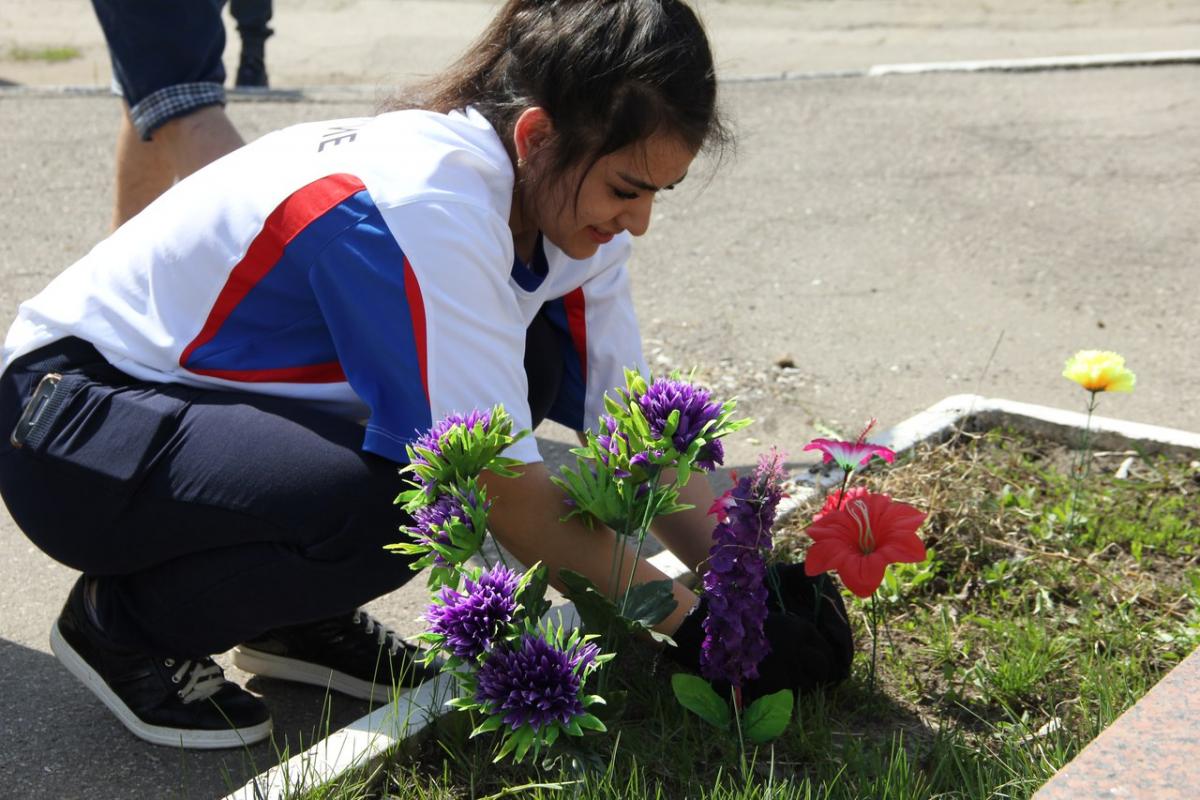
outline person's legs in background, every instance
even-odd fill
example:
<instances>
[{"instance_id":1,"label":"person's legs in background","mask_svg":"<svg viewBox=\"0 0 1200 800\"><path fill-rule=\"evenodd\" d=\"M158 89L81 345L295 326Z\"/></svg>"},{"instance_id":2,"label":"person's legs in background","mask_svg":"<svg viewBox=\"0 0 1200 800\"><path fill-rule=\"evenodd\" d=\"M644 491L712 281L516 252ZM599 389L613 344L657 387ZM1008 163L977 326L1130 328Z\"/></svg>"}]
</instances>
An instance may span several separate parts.
<instances>
[{"instance_id":1,"label":"person's legs in background","mask_svg":"<svg viewBox=\"0 0 1200 800\"><path fill-rule=\"evenodd\" d=\"M244 144L242 139L225 114L224 71L222 56L226 39L221 18L221 0L183 0L166 3L155 0L93 0L93 5L109 46L115 81L120 88L127 106L117 138L116 179L113 227L119 227L179 179Z\"/></svg>"},{"instance_id":2,"label":"person's legs in background","mask_svg":"<svg viewBox=\"0 0 1200 800\"><path fill-rule=\"evenodd\" d=\"M236 74L235 85L240 88L267 88L269 84L265 60L265 41L274 33L268 24L272 16L272 0L230 0L230 12L236 22L241 42L239 64Z\"/></svg>"},{"instance_id":3,"label":"person's legs in background","mask_svg":"<svg viewBox=\"0 0 1200 800\"><path fill-rule=\"evenodd\" d=\"M126 107L118 134L116 156L116 181L113 223L113 230L143 209L180 179L241 146L244 142L220 105L207 105L187 115L171 119L154 131L152 139L144 139L134 126Z\"/></svg>"}]
</instances>

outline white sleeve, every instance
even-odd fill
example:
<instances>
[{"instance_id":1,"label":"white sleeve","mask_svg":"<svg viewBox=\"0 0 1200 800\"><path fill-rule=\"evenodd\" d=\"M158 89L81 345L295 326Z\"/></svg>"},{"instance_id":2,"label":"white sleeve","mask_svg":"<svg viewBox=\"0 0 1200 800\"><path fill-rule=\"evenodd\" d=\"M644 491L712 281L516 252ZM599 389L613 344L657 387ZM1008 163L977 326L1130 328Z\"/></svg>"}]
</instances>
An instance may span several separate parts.
<instances>
[{"instance_id":1,"label":"white sleeve","mask_svg":"<svg viewBox=\"0 0 1200 800\"><path fill-rule=\"evenodd\" d=\"M507 284L513 258L510 228L495 212L467 203L425 200L384 209L384 218L406 257L416 284L409 293L418 295L423 314L425 360L421 370L433 422L452 412L464 413L502 403L517 431L531 428L527 380L524 368L526 329L518 304ZM511 446L506 455L528 463L542 460L532 435Z\"/></svg>"}]
</instances>

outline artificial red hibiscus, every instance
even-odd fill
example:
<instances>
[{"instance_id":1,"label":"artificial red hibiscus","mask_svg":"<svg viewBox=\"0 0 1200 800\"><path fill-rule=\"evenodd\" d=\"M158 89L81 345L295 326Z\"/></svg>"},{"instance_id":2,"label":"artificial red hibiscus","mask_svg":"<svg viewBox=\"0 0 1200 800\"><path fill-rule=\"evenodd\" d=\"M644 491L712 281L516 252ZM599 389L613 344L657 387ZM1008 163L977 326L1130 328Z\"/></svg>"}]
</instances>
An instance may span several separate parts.
<instances>
[{"instance_id":1,"label":"artificial red hibiscus","mask_svg":"<svg viewBox=\"0 0 1200 800\"><path fill-rule=\"evenodd\" d=\"M830 570L838 572L846 587L859 597L867 598L876 590L882 581L887 565L893 563L919 563L926 559L926 549L916 532L926 517L925 513L903 503L895 502L888 496L864 491L860 494L850 490L840 508L833 510L822 509L821 516L808 527L807 533L814 541L806 556L805 571L811 577Z\"/></svg>"},{"instance_id":2,"label":"artificial red hibiscus","mask_svg":"<svg viewBox=\"0 0 1200 800\"><path fill-rule=\"evenodd\" d=\"M839 510L849 500L865 498L868 493L866 487L853 487L845 491L834 490L827 493L823 506L813 517L814 522L818 521L831 512Z\"/></svg>"}]
</instances>

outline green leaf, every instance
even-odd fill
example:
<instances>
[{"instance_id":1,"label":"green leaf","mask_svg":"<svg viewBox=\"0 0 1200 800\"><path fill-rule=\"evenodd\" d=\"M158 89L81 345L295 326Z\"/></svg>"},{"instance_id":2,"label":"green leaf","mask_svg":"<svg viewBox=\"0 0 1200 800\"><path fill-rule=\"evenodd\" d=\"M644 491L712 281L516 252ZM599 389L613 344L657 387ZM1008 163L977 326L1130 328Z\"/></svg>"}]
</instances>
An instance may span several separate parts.
<instances>
[{"instance_id":1,"label":"green leaf","mask_svg":"<svg viewBox=\"0 0 1200 800\"><path fill-rule=\"evenodd\" d=\"M567 569L561 569L558 575L566 590L566 594L574 604L586 631L602 634L608 632L618 620L619 614L616 605L599 591L591 581L583 575Z\"/></svg>"},{"instance_id":2,"label":"green leaf","mask_svg":"<svg viewBox=\"0 0 1200 800\"><path fill-rule=\"evenodd\" d=\"M728 730L731 723L731 712L725 700L718 695L708 682L697 676L684 673L678 673L672 676L672 689L680 704L717 728L723 730Z\"/></svg>"},{"instance_id":3,"label":"green leaf","mask_svg":"<svg viewBox=\"0 0 1200 800\"><path fill-rule=\"evenodd\" d=\"M515 736L511 734L504 739L499 751L493 760L493 764L500 761L519 744Z\"/></svg>"},{"instance_id":4,"label":"green leaf","mask_svg":"<svg viewBox=\"0 0 1200 800\"><path fill-rule=\"evenodd\" d=\"M678 428L681 415L679 409L674 409L669 414L666 422L661 433L661 438L666 439L671 438Z\"/></svg>"},{"instance_id":5,"label":"green leaf","mask_svg":"<svg viewBox=\"0 0 1200 800\"><path fill-rule=\"evenodd\" d=\"M589 713L586 713L575 718L575 722L584 730L593 730L601 732L607 731L605 724L597 717Z\"/></svg>"},{"instance_id":6,"label":"green leaf","mask_svg":"<svg viewBox=\"0 0 1200 800\"><path fill-rule=\"evenodd\" d=\"M669 579L653 581L637 585L631 590L622 616L641 624L648 628L660 622L668 616L677 608L678 604L673 595L673 581Z\"/></svg>"},{"instance_id":7,"label":"green leaf","mask_svg":"<svg viewBox=\"0 0 1200 800\"><path fill-rule=\"evenodd\" d=\"M503 719L501 715L496 715L488 718L471 732L470 737L473 738L476 736L499 729L503 724Z\"/></svg>"},{"instance_id":8,"label":"green leaf","mask_svg":"<svg viewBox=\"0 0 1200 800\"><path fill-rule=\"evenodd\" d=\"M526 725L513 736L519 740L514 756L516 762L520 763L524 758L531 745L534 743L534 735Z\"/></svg>"},{"instance_id":9,"label":"green leaf","mask_svg":"<svg viewBox=\"0 0 1200 800\"><path fill-rule=\"evenodd\" d=\"M522 606L522 617L528 620L531 624L535 624L549 608L551 604L545 598L545 593L548 586L548 568L539 562L528 569L518 584L515 596L516 602Z\"/></svg>"},{"instance_id":10,"label":"green leaf","mask_svg":"<svg viewBox=\"0 0 1200 800\"><path fill-rule=\"evenodd\" d=\"M790 690L785 689L778 692L758 698L746 710L744 720L744 732L746 737L757 743L765 743L781 735L790 720L794 702L794 696Z\"/></svg>"}]
</instances>

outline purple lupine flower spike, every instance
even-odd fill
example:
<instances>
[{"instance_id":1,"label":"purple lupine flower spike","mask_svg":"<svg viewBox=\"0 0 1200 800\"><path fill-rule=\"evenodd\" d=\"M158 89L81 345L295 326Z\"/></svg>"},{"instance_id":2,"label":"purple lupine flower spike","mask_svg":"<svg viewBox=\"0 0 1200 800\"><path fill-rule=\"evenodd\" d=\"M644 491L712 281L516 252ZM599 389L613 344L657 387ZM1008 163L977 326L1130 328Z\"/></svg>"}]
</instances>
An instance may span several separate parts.
<instances>
[{"instance_id":1,"label":"purple lupine flower spike","mask_svg":"<svg viewBox=\"0 0 1200 800\"><path fill-rule=\"evenodd\" d=\"M502 565L482 573L477 582L466 577L462 593L450 587L443 588L440 595L442 603L430 605L426 615L430 632L444 636L444 647L453 654L463 659L473 659L493 649L512 619L516 609L516 591L520 578Z\"/></svg>"},{"instance_id":2,"label":"purple lupine flower spike","mask_svg":"<svg viewBox=\"0 0 1200 800\"><path fill-rule=\"evenodd\" d=\"M703 625L706 634L701 653L701 672L708 680L726 680L736 688L758 676L757 666L770 650L762 628L767 615L766 557L771 548L771 527L775 520L775 510L782 496L782 457L774 453L762 458L754 474L736 480L733 488L715 502L711 511L720 519L714 530L708 570L704 579L709 611Z\"/></svg>"}]
</instances>

